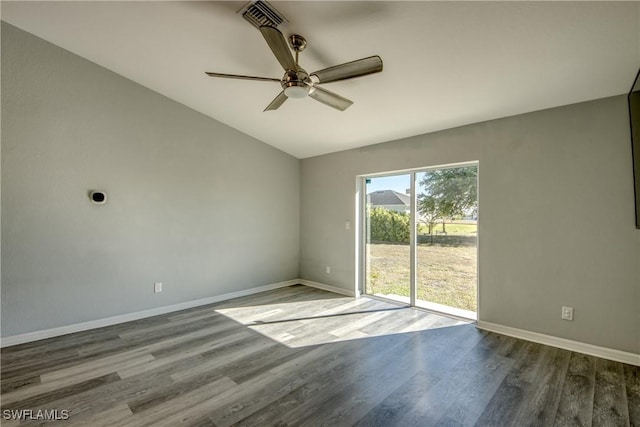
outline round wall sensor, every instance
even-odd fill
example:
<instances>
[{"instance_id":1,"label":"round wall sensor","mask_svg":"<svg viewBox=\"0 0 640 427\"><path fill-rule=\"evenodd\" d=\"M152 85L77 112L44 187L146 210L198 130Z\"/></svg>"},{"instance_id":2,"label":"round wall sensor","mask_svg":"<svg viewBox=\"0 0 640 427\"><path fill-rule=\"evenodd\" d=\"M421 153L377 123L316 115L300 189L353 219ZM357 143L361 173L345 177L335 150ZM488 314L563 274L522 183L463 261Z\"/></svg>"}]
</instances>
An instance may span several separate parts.
<instances>
[{"instance_id":1,"label":"round wall sensor","mask_svg":"<svg viewBox=\"0 0 640 427\"><path fill-rule=\"evenodd\" d=\"M89 195L91 202L95 204L105 204L107 200L107 196L106 192L99 190L92 190Z\"/></svg>"}]
</instances>

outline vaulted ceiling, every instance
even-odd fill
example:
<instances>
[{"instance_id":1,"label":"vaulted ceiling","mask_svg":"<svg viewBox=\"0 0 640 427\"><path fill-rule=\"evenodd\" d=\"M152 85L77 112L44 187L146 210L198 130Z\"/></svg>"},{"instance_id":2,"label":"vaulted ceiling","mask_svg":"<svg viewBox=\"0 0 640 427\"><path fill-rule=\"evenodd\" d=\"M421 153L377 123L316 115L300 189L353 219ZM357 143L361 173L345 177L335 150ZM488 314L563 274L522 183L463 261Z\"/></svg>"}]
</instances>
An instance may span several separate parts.
<instances>
[{"instance_id":1,"label":"vaulted ceiling","mask_svg":"<svg viewBox=\"0 0 640 427\"><path fill-rule=\"evenodd\" d=\"M18 2L2 1L2 19L164 95L299 158L313 156L517 114L626 93L640 65L640 2L351 2L339 1L271 2L289 21L280 27L285 36L294 33L303 35L309 44L299 59L302 66L309 71L377 54L384 60L384 72L351 80L326 84L326 88L355 102L343 113L310 99L289 99L278 111L262 112L281 89L277 82L248 81L210 78L203 73L209 71L281 78L283 71L259 32L237 13L245 2L112 2L72 1Z\"/></svg>"}]
</instances>

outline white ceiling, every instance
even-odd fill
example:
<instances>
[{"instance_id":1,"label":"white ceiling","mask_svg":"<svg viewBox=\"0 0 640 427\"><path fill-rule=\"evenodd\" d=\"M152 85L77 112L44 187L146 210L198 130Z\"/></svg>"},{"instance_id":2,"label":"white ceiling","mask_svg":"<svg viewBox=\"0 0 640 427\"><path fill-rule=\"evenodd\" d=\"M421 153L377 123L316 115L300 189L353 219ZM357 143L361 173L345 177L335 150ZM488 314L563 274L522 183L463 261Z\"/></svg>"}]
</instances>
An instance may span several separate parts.
<instances>
[{"instance_id":1,"label":"white ceiling","mask_svg":"<svg viewBox=\"0 0 640 427\"><path fill-rule=\"evenodd\" d=\"M299 158L342 150L516 114L626 93L640 65L640 2L309 2L270 2L291 22L280 29L287 35L295 32L304 36L309 43L299 62L310 71L376 54L384 60L384 72L352 80L332 83L323 86L355 102L343 113L310 99L288 100L278 111L262 112L266 105L281 91L278 83L208 78L203 71L210 71L280 78L283 72L259 32L236 13L245 2L98 2L80 1L2 2L2 19Z\"/></svg>"}]
</instances>

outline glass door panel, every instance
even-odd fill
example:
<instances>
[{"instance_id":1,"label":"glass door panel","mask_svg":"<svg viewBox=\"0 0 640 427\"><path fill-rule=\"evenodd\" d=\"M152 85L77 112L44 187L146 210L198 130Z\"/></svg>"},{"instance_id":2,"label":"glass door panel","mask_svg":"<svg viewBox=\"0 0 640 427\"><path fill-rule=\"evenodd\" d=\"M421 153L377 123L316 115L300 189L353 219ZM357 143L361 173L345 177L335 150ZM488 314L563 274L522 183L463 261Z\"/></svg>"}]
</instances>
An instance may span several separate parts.
<instances>
[{"instance_id":1,"label":"glass door panel","mask_svg":"<svg viewBox=\"0 0 640 427\"><path fill-rule=\"evenodd\" d=\"M410 244L411 214L412 206L410 193L411 185L411 173L391 176L367 178L365 182L366 203L365 208L365 290L367 294L379 296L406 303L410 303L411 291L411 249Z\"/></svg>"},{"instance_id":2,"label":"glass door panel","mask_svg":"<svg viewBox=\"0 0 640 427\"><path fill-rule=\"evenodd\" d=\"M417 229L416 238L416 305L468 318L477 318L477 227L478 223L477 180L477 165L436 169L416 173L416 225Z\"/></svg>"}]
</instances>

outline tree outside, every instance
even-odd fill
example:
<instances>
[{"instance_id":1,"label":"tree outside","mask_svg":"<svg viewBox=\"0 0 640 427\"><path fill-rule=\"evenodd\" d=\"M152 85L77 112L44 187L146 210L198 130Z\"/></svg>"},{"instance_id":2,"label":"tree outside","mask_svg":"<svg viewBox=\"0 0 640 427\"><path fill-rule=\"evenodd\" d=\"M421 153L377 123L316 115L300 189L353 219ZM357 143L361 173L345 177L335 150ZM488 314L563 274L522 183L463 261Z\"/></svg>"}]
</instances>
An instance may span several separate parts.
<instances>
[{"instance_id":1,"label":"tree outside","mask_svg":"<svg viewBox=\"0 0 640 427\"><path fill-rule=\"evenodd\" d=\"M427 225L429 235L433 234L435 224L439 221L442 225L442 232L446 234L446 221L462 217L475 210L477 213L477 166L469 166L428 171L420 174L422 176L419 181L419 192L417 198L417 208L421 221Z\"/></svg>"}]
</instances>

